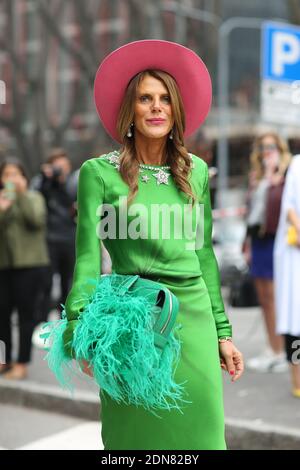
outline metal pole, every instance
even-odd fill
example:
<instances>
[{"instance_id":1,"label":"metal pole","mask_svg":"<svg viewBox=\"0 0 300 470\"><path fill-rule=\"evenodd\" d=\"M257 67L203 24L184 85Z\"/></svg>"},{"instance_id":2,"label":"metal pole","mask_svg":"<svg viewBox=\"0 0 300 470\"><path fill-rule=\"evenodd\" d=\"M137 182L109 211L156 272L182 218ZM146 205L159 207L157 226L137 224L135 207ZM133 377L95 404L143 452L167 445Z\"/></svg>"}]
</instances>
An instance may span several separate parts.
<instances>
[{"instance_id":1,"label":"metal pole","mask_svg":"<svg viewBox=\"0 0 300 470\"><path fill-rule=\"evenodd\" d=\"M148 37L152 37L156 39L163 39L162 22L160 12L160 5L159 5L161 0L153 0L150 2L146 2L145 8L146 8L148 24Z\"/></svg>"},{"instance_id":2,"label":"metal pole","mask_svg":"<svg viewBox=\"0 0 300 470\"><path fill-rule=\"evenodd\" d=\"M196 8L190 7L186 5L181 2L181 3L175 1L171 1L166 5L162 5L162 11L166 11L171 12L175 14L194 19L201 21L207 22L217 27L219 22L221 22L221 18L213 13L203 10Z\"/></svg>"},{"instance_id":3,"label":"metal pole","mask_svg":"<svg viewBox=\"0 0 300 470\"><path fill-rule=\"evenodd\" d=\"M260 28L263 20L259 18L234 17L224 21L220 26L218 33L218 118L218 125L219 131L217 151L218 183L217 187L219 200L217 205L222 206L222 201L221 192L228 189L228 129L230 125L229 88L229 36L233 29L240 28Z\"/></svg>"},{"instance_id":4,"label":"metal pole","mask_svg":"<svg viewBox=\"0 0 300 470\"><path fill-rule=\"evenodd\" d=\"M187 16L184 12L185 10L185 6L182 2L178 1L180 2L172 2L175 13L176 11L175 22L175 38L176 42L181 43L185 43L186 41L186 20Z\"/></svg>"},{"instance_id":5,"label":"metal pole","mask_svg":"<svg viewBox=\"0 0 300 470\"><path fill-rule=\"evenodd\" d=\"M218 100L218 132L217 155L217 162L218 174L217 183L218 205L222 207L220 195L220 190L228 188L228 132L227 127L230 120L230 115L228 105L229 100L228 97L229 94L228 89L229 84L228 59L228 37L221 34L221 26L218 33L218 68L217 66L218 74L217 78Z\"/></svg>"}]
</instances>

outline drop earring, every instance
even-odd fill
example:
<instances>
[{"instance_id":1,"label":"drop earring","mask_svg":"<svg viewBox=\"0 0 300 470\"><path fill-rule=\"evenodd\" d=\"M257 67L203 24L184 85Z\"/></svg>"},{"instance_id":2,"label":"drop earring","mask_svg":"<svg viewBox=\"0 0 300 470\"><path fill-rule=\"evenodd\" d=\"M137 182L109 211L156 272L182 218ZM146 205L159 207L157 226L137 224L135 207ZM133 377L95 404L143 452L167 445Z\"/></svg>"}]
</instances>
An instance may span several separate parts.
<instances>
[{"instance_id":1,"label":"drop earring","mask_svg":"<svg viewBox=\"0 0 300 470\"><path fill-rule=\"evenodd\" d=\"M173 140L173 129L172 129L169 135L169 139L172 140Z\"/></svg>"},{"instance_id":2,"label":"drop earring","mask_svg":"<svg viewBox=\"0 0 300 470\"><path fill-rule=\"evenodd\" d=\"M127 132L127 137L130 137L128 138L132 137L132 133L131 128L133 125L133 123L132 123L129 128Z\"/></svg>"}]
</instances>

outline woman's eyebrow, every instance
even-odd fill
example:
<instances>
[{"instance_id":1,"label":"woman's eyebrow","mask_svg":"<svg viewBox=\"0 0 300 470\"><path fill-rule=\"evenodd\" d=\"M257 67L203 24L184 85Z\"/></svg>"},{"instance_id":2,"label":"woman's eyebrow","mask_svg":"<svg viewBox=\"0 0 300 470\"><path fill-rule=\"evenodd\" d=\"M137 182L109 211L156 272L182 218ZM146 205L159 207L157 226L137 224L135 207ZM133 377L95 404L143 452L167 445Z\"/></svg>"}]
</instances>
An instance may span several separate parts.
<instances>
[{"instance_id":1,"label":"woman's eyebrow","mask_svg":"<svg viewBox=\"0 0 300 470\"><path fill-rule=\"evenodd\" d=\"M147 96L152 96L152 93L148 92L138 92L138 95L140 96L149 95ZM167 92L163 92L165 93L161 93L160 96L169 96L169 93Z\"/></svg>"}]
</instances>

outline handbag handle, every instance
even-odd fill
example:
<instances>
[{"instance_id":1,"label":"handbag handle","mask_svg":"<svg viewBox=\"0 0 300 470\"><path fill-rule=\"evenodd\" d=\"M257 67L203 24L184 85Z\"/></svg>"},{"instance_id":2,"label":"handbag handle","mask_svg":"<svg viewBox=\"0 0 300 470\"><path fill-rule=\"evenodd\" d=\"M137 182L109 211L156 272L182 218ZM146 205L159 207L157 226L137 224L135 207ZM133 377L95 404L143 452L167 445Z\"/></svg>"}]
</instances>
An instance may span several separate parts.
<instances>
[{"instance_id":1,"label":"handbag handle","mask_svg":"<svg viewBox=\"0 0 300 470\"><path fill-rule=\"evenodd\" d=\"M168 340L169 336L174 326L179 308L179 303L177 297L167 288L162 285L159 285L156 281L148 280L137 275L120 275L120 283L118 283L118 294L123 295L140 279L145 284L150 285L150 290L156 293L156 308L160 308L160 312L155 323L154 322L153 328L155 339L155 345L163 350ZM143 286L139 286L138 290L143 290ZM110 274L105 274L102 276L109 275ZM124 280L124 276L127 278Z\"/></svg>"},{"instance_id":2,"label":"handbag handle","mask_svg":"<svg viewBox=\"0 0 300 470\"><path fill-rule=\"evenodd\" d=\"M129 290L132 285L138 280L139 276L140 275L131 275L133 276L129 276L127 280L126 278L126 281L122 283L120 288L119 291L122 295L128 290Z\"/></svg>"}]
</instances>

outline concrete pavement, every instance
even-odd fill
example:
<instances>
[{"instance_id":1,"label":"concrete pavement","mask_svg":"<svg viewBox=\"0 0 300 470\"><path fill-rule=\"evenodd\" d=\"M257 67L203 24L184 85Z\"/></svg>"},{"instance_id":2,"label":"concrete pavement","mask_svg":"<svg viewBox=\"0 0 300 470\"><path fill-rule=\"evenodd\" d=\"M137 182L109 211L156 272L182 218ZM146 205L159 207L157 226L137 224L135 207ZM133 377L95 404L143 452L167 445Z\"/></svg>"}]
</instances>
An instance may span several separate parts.
<instances>
[{"instance_id":1,"label":"concrete pavement","mask_svg":"<svg viewBox=\"0 0 300 470\"><path fill-rule=\"evenodd\" d=\"M6 423L1 427L0 436L0 449L19 450L93 450L102 449L101 434L101 428L98 422L79 419L49 411L42 411L30 408L7 404L0 406L1 423Z\"/></svg>"}]
</instances>

